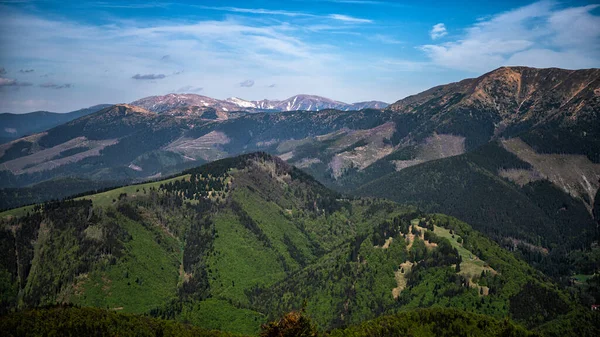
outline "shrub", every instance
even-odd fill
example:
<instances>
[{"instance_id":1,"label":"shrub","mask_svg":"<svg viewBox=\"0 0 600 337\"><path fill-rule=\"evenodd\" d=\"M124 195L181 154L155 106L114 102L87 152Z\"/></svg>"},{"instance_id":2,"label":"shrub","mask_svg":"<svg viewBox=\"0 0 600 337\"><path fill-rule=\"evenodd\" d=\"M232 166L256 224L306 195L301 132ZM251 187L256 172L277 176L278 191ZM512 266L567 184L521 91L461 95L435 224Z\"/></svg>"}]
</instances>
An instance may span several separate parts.
<instances>
[{"instance_id":1,"label":"shrub","mask_svg":"<svg viewBox=\"0 0 600 337\"><path fill-rule=\"evenodd\" d=\"M303 311L298 312L294 311L286 314L278 321L268 323L261 326L261 330L260 337L316 337L318 332L308 317L304 315Z\"/></svg>"}]
</instances>

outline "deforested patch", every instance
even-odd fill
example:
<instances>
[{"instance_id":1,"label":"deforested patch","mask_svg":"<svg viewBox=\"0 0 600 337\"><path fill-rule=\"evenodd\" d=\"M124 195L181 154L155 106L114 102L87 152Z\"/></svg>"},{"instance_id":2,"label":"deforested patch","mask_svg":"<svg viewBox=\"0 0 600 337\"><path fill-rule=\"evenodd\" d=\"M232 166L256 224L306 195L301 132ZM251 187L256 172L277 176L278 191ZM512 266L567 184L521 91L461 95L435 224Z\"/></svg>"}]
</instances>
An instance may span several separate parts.
<instances>
[{"instance_id":1,"label":"deforested patch","mask_svg":"<svg viewBox=\"0 0 600 337\"><path fill-rule=\"evenodd\" d=\"M201 158L207 161L211 161L223 158L227 156L227 153L222 150L220 146L230 143L231 139L224 133L219 131L212 131L198 138L193 139L193 138L184 137L180 138L166 146L165 150L169 151L193 158Z\"/></svg>"},{"instance_id":2,"label":"deforested patch","mask_svg":"<svg viewBox=\"0 0 600 337\"><path fill-rule=\"evenodd\" d=\"M465 137L448 134L440 134L434 133L433 135L425 139L422 143L417 146L417 154L413 159L399 160L392 160L391 163L395 165L397 171L429 161L439 159L460 155L466 152L465 145Z\"/></svg>"},{"instance_id":3,"label":"deforested patch","mask_svg":"<svg viewBox=\"0 0 600 337\"><path fill-rule=\"evenodd\" d=\"M279 158L285 161L287 161L293 158L294 154L293 151L291 151L278 155Z\"/></svg>"},{"instance_id":4,"label":"deforested patch","mask_svg":"<svg viewBox=\"0 0 600 337\"><path fill-rule=\"evenodd\" d=\"M498 172L499 175L521 186L525 185L532 182L544 179L542 175L537 171L532 169L500 169Z\"/></svg>"},{"instance_id":5,"label":"deforested patch","mask_svg":"<svg viewBox=\"0 0 600 337\"><path fill-rule=\"evenodd\" d=\"M47 135L47 132L44 132L40 133L25 137L14 140L5 144L0 144L0 158L4 156L7 150L8 150L15 144L21 142L35 143L44 136Z\"/></svg>"},{"instance_id":6,"label":"deforested patch","mask_svg":"<svg viewBox=\"0 0 600 337\"><path fill-rule=\"evenodd\" d=\"M6 162L0 165L0 169L10 170L14 174L32 173L49 170L65 165L77 162L86 158L100 155L100 151L107 147L118 143L117 139L96 140L96 141L89 140L85 137L77 137L66 142L47 149L41 150L26 156L20 157ZM80 148L85 150L74 154L64 157L60 156L68 151Z\"/></svg>"},{"instance_id":7,"label":"deforested patch","mask_svg":"<svg viewBox=\"0 0 600 337\"><path fill-rule=\"evenodd\" d=\"M406 168L420 164L426 161L422 159L414 159L412 160L392 160L391 162L395 165L396 169L396 171L399 171Z\"/></svg>"},{"instance_id":8,"label":"deforested patch","mask_svg":"<svg viewBox=\"0 0 600 337\"><path fill-rule=\"evenodd\" d=\"M305 158L293 164L297 167L300 168L307 168L315 164L320 163L321 163L321 160L317 158Z\"/></svg>"},{"instance_id":9,"label":"deforested patch","mask_svg":"<svg viewBox=\"0 0 600 337\"><path fill-rule=\"evenodd\" d=\"M561 154L543 154L537 153L527 144L519 138L512 138L501 142L506 150L516 155L522 160L533 166L533 170L538 173L541 179L546 179L554 184L570 195L583 201L585 205L591 213L594 204L594 200L600 184L600 164L593 163L585 155Z\"/></svg>"},{"instance_id":10,"label":"deforested patch","mask_svg":"<svg viewBox=\"0 0 600 337\"><path fill-rule=\"evenodd\" d=\"M424 143L420 145L418 158L427 161L460 155L465 153L465 137L448 134L439 134L435 133L430 137L426 138Z\"/></svg>"}]
</instances>

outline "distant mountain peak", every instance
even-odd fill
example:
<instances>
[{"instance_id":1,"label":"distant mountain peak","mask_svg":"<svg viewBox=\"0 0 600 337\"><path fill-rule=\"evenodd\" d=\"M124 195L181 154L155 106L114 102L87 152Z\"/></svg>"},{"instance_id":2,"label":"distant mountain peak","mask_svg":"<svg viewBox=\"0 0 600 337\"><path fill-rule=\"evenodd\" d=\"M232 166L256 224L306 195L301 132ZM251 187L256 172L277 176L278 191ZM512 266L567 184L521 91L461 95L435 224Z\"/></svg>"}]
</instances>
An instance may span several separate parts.
<instances>
[{"instance_id":1,"label":"distant mountain peak","mask_svg":"<svg viewBox=\"0 0 600 337\"><path fill-rule=\"evenodd\" d=\"M242 108L256 108L256 104L253 102L249 101L236 97L229 97L231 98L227 98L226 101L237 105L238 106Z\"/></svg>"},{"instance_id":2,"label":"distant mountain peak","mask_svg":"<svg viewBox=\"0 0 600 337\"><path fill-rule=\"evenodd\" d=\"M380 101L369 101L350 104L320 96L307 94L298 94L284 100L272 100L266 99L254 101L244 99L237 97L230 97L224 100L221 100L195 94L178 94L173 93L161 96L151 96L132 102L131 105L139 106L152 112L161 113L169 112L182 107L196 106L203 107L210 107L220 111L230 112L235 111L257 112L264 111L317 111L325 109L333 109L345 111L368 109L369 108L378 109L382 109L388 106L388 104Z\"/></svg>"},{"instance_id":3,"label":"distant mountain peak","mask_svg":"<svg viewBox=\"0 0 600 337\"><path fill-rule=\"evenodd\" d=\"M155 115L155 113L149 111L141 107L129 104L115 104L115 105L108 107L97 112L95 115L131 115L135 114L148 115Z\"/></svg>"}]
</instances>

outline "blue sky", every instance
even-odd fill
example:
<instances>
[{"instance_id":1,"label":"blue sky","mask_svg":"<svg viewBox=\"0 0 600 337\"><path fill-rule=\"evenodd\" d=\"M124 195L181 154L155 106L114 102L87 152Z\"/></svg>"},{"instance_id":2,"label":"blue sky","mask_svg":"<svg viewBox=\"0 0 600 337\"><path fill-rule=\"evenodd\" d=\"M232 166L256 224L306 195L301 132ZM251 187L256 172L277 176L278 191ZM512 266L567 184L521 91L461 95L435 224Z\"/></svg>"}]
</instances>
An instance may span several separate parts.
<instances>
[{"instance_id":1,"label":"blue sky","mask_svg":"<svg viewBox=\"0 0 600 337\"><path fill-rule=\"evenodd\" d=\"M587 1L556 2L484 1L293 0L287 1L145 1L134 2L112 1L48 1L0 0L0 112L27 112L37 110L64 112L101 103L129 102L146 96L180 92L196 93L221 99L233 96L249 99L283 99L296 94L314 94L348 102L371 100L394 101L437 85L477 76L503 65L519 65L539 67L585 68L600 67L600 3Z\"/></svg>"}]
</instances>

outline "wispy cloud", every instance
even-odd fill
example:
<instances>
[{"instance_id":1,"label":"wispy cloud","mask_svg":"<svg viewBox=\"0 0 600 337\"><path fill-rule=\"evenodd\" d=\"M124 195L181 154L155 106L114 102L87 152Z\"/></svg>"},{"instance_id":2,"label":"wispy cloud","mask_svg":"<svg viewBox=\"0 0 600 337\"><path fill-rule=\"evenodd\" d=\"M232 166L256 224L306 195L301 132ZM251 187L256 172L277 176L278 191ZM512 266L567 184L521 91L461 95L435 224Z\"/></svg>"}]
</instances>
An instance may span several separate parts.
<instances>
[{"instance_id":1,"label":"wispy cloud","mask_svg":"<svg viewBox=\"0 0 600 337\"><path fill-rule=\"evenodd\" d=\"M47 83L40 84L39 87L49 89L65 89L72 88L73 86L73 85L68 83L66 84L60 84L49 82L45 82Z\"/></svg>"},{"instance_id":2,"label":"wispy cloud","mask_svg":"<svg viewBox=\"0 0 600 337\"><path fill-rule=\"evenodd\" d=\"M340 14L319 15L305 12L298 11L278 10L258 8L250 8L228 7L206 6L198 5L198 7L211 10L232 12L237 13L272 15L277 15L291 17L301 17L316 18L336 20L344 22L361 23L371 23L372 20L354 17L348 15Z\"/></svg>"},{"instance_id":3,"label":"wispy cloud","mask_svg":"<svg viewBox=\"0 0 600 337\"><path fill-rule=\"evenodd\" d=\"M431 30L430 33L430 38L434 40L442 37L447 35L447 30L444 23L439 23L435 25L434 25Z\"/></svg>"},{"instance_id":4,"label":"wispy cloud","mask_svg":"<svg viewBox=\"0 0 600 337\"><path fill-rule=\"evenodd\" d=\"M429 40L430 26L412 25L385 13L370 17L366 8L392 10L393 1L346 1L347 5L328 4L317 8L306 0L280 10L227 7L214 7L214 11L183 4L171 4L159 15L152 11L126 11L95 8L86 4L77 8L92 14L109 14L95 20L82 20L69 10L58 17L42 9L27 11L20 6L0 6L0 46L11 46L0 51L0 63L8 69L10 79L21 75L17 70L33 68L38 75L53 74L39 80L57 83L75 83L77 91L73 90L48 90L29 83L27 90L14 90L25 83L12 80L0 94L0 110L14 111L10 102L56 102L63 112L103 102L133 101L142 97L169 92L188 84L187 93L203 87L202 93L215 98L238 96L253 99L290 97L301 92L310 92L340 100L371 100L394 101L419 90L508 64L536 66L556 66L570 68L599 66L597 5L575 7L564 3L540 3L483 18L465 29L458 20L452 21L451 34L434 41ZM187 9L184 15L171 15L174 7ZM239 81L252 78L253 86L240 86ZM14 103L20 110L26 106ZM34 109L49 109L42 105Z\"/></svg>"},{"instance_id":5,"label":"wispy cloud","mask_svg":"<svg viewBox=\"0 0 600 337\"><path fill-rule=\"evenodd\" d=\"M391 4L388 2L380 1L360 0L325 0L328 2L338 3L353 4L357 4L376 5L380 5Z\"/></svg>"},{"instance_id":6,"label":"wispy cloud","mask_svg":"<svg viewBox=\"0 0 600 337\"><path fill-rule=\"evenodd\" d=\"M343 4L366 5L388 6L392 7L408 7L412 6L405 3L401 3L397 1L388 1L366 0L297 0L295 1L314 2L319 2L336 3Z\"/></svg>"},{"instance_id":7,"label":"wispy cloud","mask_svg":"<svg viewBox=\"0 0 600 337\"><path fill-rule=\"evenodd\" d=\"M4 67L0 67L0 75L5 75L7 72Z\"/></svg>"},{"instance_id":8,"label":"wispy cloud","mask_svg":"<svg viewBox=\"0 0 600 337\"><path fill-rule=\"evenodd\" d=\"M358 18L346 15L340 14L329 14L328 17L335 20L352 23L372 23L373 21L369 19Z\"/></svg>"},{"instance_id":9,"label":"wispy cloud","mask_svg":"<svg viewBox=\"0 0 600 337\"><path fill-rule=\"evenodd\" d=\"M504 65L525 65L537 67L585 68L597 66L600 53L600 17L592 13L599 5L592 5L566 8L559 4L551 1L541 1L481 20L467 29L463 37L446 43L424 45L420 47L434 64L450 68L475 72L485 71Z\"/></svg>"},{"instance_id":10,"label":"wispy cloud","mask_svg":"<svg viewBox=\"0 0 600 337\"><path fill-rule=\"evenodd\" d=\"M197 93L202 91L204 89L201 87L197 87L189 85L187 85L176 90L177 93Z\"/></svg>"},{"instance_id":11,"label":"wispy cloud","mask_svg":"<svg viewBox=\"0 0 600 337\"><path fill-rule=\"evenodd\" d=\"M255 83L254 80L246 80L238 84L242 87L250 87L254 86Z\"/></svg>"},{"instance_id":12,"label":"wispy cloud","mask_svg":"<svg viewBox=\"0 0 600 337\"><path fill-rule=\"evenodd\" d=\"M142 75L140 74L136 74L131 77L131 78L137 80L152 80L163 79L167 76L166 75L162 74L146 74Z\"/></svg>"},{"instance_id":13,"label":"wispy cloud","mask_svg":"<svg viewBox=\"0 0 600 337\"><path fill-rule=\"evenodd\" d=\"M0 77L0 87L17 87L32 86L32 83L26 82L20 82L14 79Z\"/></svg>"},{"instance_id":14,"label":"wispy cloud","mask_svg":"<svg viewBox=\"0 0 600 337\"><path fill-rule=\"evenodd\" d=\"M307 17L315 17L317 16L309 13L295 11L279 10L275 10L259 8L250 8L228 7L208 6L200 5L195 6L197 7L210 10L233 12L238 13L256 14L275 15L279 15L293 17L298 17L302 16Z\"/></svg>"},{"instance_id":15,"label":"wispy cloud","mask_svg":"<svg viewBox=\"0 0 600 337\"><path fill-rule=\"evenodd\" d=\"M371 38L373 41L380 42L386 44L403 44L403 41L397 39L388 35L380 34L375 34L371 36Z\"/></svg>"},{"instance_id":16,"label":"wispy cloud","mask_svg":"<svg viewBox=\"0 0 600 337\"><path fill-rule=\"evenodd\" d=\"M96 7L107 8L135 9L158 8L165 8L171 5L171 3L163 2L147 2L137 3L105 2L92 2L85 5Z\"/></svg>"}]
</instances>

